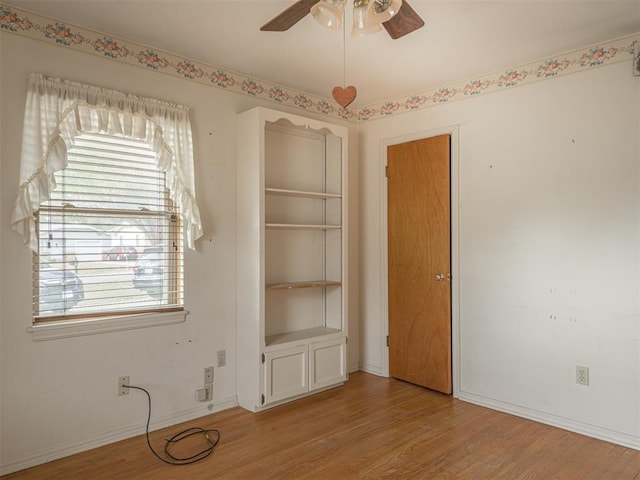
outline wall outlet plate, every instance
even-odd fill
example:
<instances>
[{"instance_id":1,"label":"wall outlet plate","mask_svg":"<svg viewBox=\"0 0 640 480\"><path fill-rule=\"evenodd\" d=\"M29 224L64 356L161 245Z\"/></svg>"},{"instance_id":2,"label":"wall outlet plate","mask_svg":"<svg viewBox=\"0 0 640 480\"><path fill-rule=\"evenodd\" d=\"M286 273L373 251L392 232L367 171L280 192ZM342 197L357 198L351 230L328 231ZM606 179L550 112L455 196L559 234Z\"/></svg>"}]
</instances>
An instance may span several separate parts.
<instances>
[{"instance_id":1,"label":"wall outlet plate","mask_svg":"<svg viewBox=\"0 0 640 480\"><path fill-rule=\"evenodd\" d=\"M225 350L221 350L217 352L217 365L218 367L222 367L226 366L226 352Z\"/></svg>"},{"instance_id":2,"label":"wall outlet plate","mask_svg":"<svg viewBox=\"0 0 640 480\"><path fill-rule=\"evenodd\" d=\"M204 369L204 385L213 383L214 379L214 368L213 366L209 366Z\"/></svg>"},{"instance_id":3,"label":"wall outlet plate","mask_svg":"<svg viewBox=\"0 0 640 480\"><path fill-rule=\"evenodd\" d=\"M196 390L196 400L200 402L212 401L213 397L213 384L207 384L201 389Z\"/></svg>"},{"instance_id":4,"label":"wall outlet plate","mask_svg":"<svg viewBox=\"0 0 640 480\"><path fill-rule=\"evenodd\" d=\"M118 396L122 396L130 394L129 393L129 388L124 386L125 385L129 385L129 376L122 376L118 378Z\"/></svg>"},{"instance_id":5,"label":"wall outlet plate","mask_svg":"<svg viewBox=\"0 0 640 480\"><path fill-rule=\"evenodd\" d=\"M588 386L589 384L589 368L584 366L576 366L576 384Z\"/></svg>"},{"instance_id":6,"label":"wall outlet plate","mask_svg":"<svg viewBox=\"0 0 640 480\"><path fill-rule=\"evenodd\" d=\"M212 384L205 385L205 389L204 387L205 393L205 401L212 401L213 397L213 384Z\"/></svg>"},{"instance_id":7,"label":"wall outlet plate","mask_svg":"<svg viewBox=\"0 0 640 480\"><path fill-rule=\"evenodd\" d=\"M200 389L196 390L196 396L195 394L196 400L197 401L202 402L206 401L206 389L204 388L202 389Z\"/></svg>"}]
</instances>

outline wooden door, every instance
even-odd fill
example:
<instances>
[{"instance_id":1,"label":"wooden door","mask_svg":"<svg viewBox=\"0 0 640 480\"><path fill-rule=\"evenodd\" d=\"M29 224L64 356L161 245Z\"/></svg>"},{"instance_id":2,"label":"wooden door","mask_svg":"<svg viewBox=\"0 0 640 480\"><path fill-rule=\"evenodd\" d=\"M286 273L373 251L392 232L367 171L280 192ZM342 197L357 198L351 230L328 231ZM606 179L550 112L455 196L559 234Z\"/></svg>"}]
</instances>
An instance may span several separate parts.
<instances>
[{"instance_id":1,"label":"wooden door","mask_svg":"<svg viewBox=\"0 0 640 480\"><path fill-rule=\"evenodd\" d=\"M451 269L450 182L450 134L389 146L387 151L388 213L388 233L389 373L393 377L446 393L452 393L451 362L451 290L450 273Z\"/></svg>"}]
</instances>

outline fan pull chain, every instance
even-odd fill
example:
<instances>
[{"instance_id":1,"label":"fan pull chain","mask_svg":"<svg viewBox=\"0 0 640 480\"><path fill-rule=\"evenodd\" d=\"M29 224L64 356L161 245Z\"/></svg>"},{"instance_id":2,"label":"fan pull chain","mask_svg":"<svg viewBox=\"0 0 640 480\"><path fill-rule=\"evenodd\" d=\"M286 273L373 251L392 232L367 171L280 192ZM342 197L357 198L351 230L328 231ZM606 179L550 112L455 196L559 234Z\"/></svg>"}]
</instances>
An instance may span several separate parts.
<instances>
[{"instance_id":1,"label":"fan pull chain","mask_svg":"<svg viewBox=\"0 0 640 480\"><path fill-rule=\"evenodd\" d=\"M343 88L346 88L346 22L346 18L344 18L342 24L343 22Z\"/></svg>"},{"instance_id":2,"label":"fan pull chain","mask_svg":"<svg viewBox=\"0 0 640 480\"><path fill-rule=\"evenodd\" d=\"M346 22L343 21L343 78L342 87L339 86L333 87L332 94L337 103L344 109L345 109L353 102L356 97L357 93L356 87L352 85L348 86L346 84Z\"/></svg>"}]
</instances>

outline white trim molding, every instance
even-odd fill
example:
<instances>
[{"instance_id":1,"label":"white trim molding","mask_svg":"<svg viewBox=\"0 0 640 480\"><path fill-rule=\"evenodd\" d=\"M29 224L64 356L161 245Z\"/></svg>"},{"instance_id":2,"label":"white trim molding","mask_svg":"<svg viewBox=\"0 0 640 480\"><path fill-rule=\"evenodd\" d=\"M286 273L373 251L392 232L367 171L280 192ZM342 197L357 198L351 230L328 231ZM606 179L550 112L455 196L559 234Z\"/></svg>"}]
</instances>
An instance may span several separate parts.
<instances>
[{"instance_id":1,"label":"white trim molding","mask_svg":"<svg viewBox=\"0 0 640 480\"><path fill-rule=\"evenodd\" d=\"M573 420L522 406L501 401L464 391L459 391L458 399L464 401L509 414L591 437L637 450L640 450L640 438L628 434Z\"/></svg>"},{"instance_id":2,"label":"white trim molding","mask_svg":"<svg viewBox=\"0 0 640 480\"><path fill-rule=\"evenodd\" d=\"M450 168L451 234L451 283L452 359L453 396L457 398L459 389L460 367L459 348L460 344L459 269L459 125L454 125L446 127L385 139L380 142L380 189L382 193L380 206L381 242L381 260L382 272L380 297L381 301L381 337L380 346L382 354L382 362L381 375L389 377L389 358L386 340L389 331L388 318L388 220L387 204L388 192L385 172L387 164L387 150L389 146L412 141L446 134L451 135Z\"/></svg>"},{"instance_id":3,"label":"white trim molding","mask_svg":"<svg viewBox=\"0 0 640 480\"><path fill-rule=\"evenodd\" d=\"M0 476L6 475L51 461L127 439L144 434L146 424L142 422L138 424L111 431L103 435L97 435L84 441L69 443L29 457L8 461L0 465ZM204 405L200 405L181 412L169 415L153 420L150 425L150 432L199 418L238 406L237 397L234 396Z\"/></svg>"},{"instance_id":4,"label":"white trim molding","mask_svg":"<svg viewBox=\"0 0 640 480\"><path fill-rule=\"evenodd\" d=\"M185 323L189 310L180 310L182 311L159 313L150 313L115 316L92 319L84 319L73 321L38 323L27 328L27 332L32 333L32 341L44 341L97 334L174 324Z\"/></svg>"}]
</instances>

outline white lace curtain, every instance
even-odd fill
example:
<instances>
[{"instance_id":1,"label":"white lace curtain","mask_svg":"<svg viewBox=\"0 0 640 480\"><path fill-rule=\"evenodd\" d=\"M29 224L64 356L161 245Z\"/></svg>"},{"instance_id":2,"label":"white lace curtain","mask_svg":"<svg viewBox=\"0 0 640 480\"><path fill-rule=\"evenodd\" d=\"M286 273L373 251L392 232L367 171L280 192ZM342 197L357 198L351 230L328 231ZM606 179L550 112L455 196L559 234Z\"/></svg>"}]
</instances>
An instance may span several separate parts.
<instances>
[{"instance_id":1,"label":"white lace curtain","mask_svg":"<svg viewBox=\"0 0 640 480\"><path fill-rule=\"evenodd\" d=\"M56 78L47 78L40 74L30 74L24 120L19 190L11 220L12 228L23 235L24 243L37 253L38 245L34 214L39 210L41 203L50 198L50 193L56 186L54 173L65 168L67 164L67 149L73 147L75 138L84 132L117 135L145 141L155 152L158 169L166 173L166 182L172 201L179 207L187 245L193 249L195 240L202 236L201 220L195 197L195 187L192 136L187 107Z\"/></svg>"}]
</instances>

